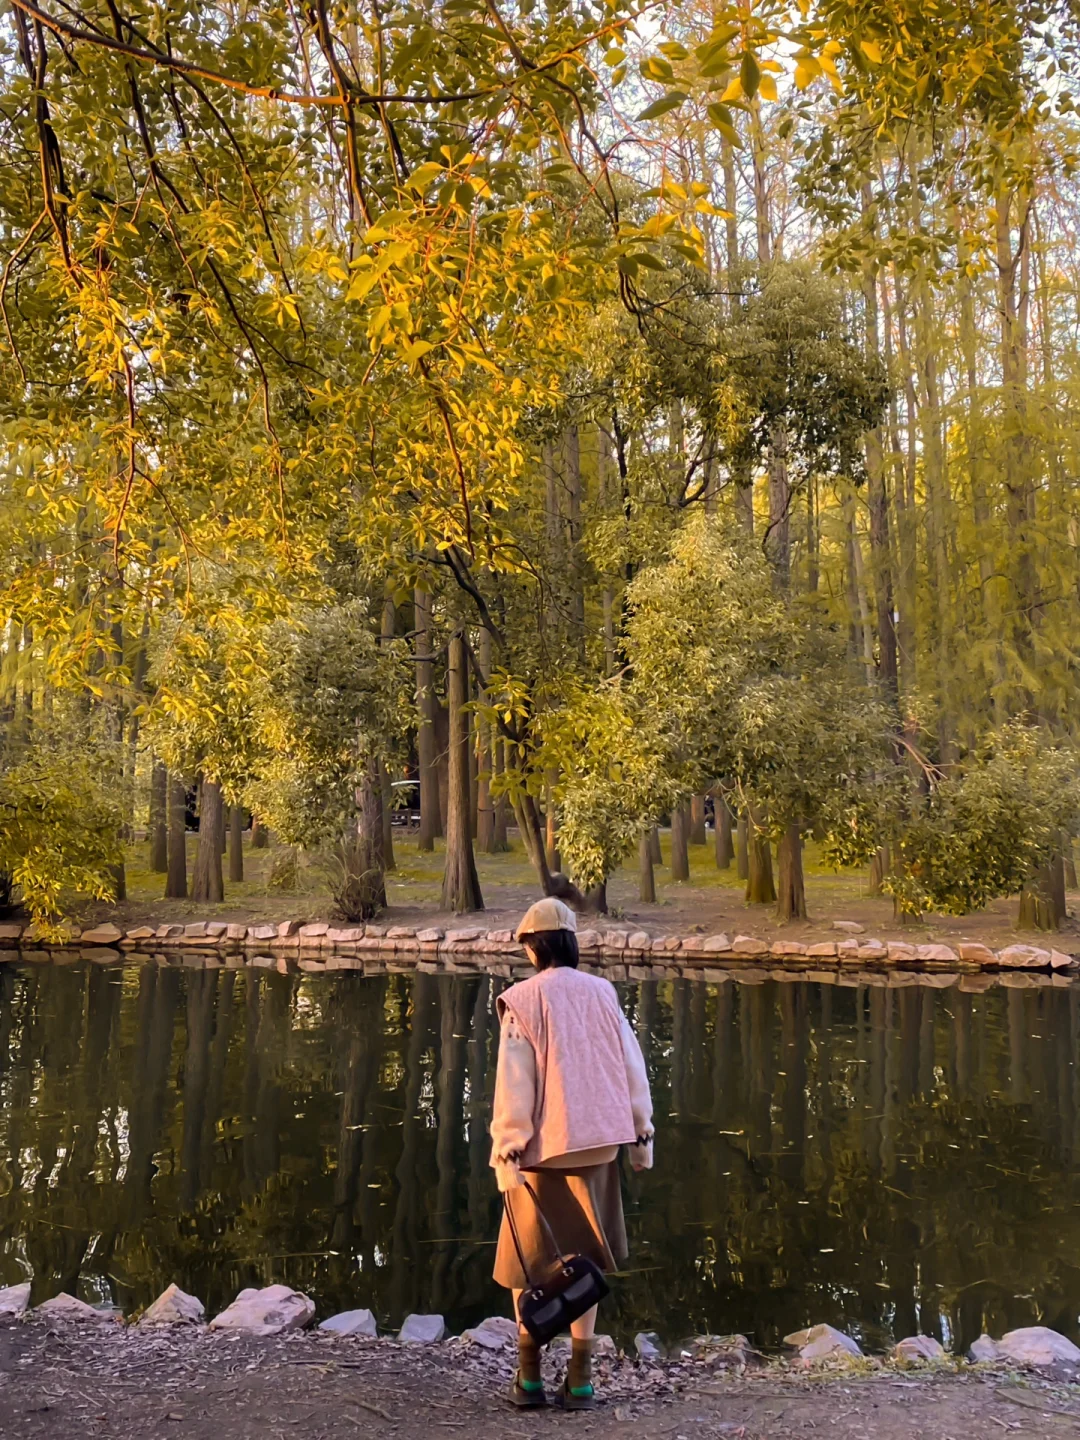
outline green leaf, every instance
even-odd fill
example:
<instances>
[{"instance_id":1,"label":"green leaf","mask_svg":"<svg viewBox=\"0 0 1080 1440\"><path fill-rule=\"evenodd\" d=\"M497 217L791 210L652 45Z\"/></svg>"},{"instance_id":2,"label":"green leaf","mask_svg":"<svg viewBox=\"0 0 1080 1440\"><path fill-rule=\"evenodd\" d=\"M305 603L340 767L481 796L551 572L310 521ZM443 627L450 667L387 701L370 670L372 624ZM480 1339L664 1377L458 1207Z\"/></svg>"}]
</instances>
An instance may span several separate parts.
<instances>
[{"instance_id":1,"label":"green leaf","mask_svg":"<svg viewBox=\"0 0 1080 1440\"><path fill-rule=\"evenodd\" d=\"M688 97L684 92L674 91L669 92L646 108L637 118L640 121L655 119L681 106Z\"/></svg>"},{"instance_id":2,"label":"green leaf","mask_svg":"<svg viewBox=\"0 0 1080 1440\"><path fill-rule=\"evenodd\" d=\"M740 81L743 92L747 98L753 98L757 91L760 82L761 72L756 58L750 51L746 51L743 55L740 68Z\"/></svg>"}]
</instances>

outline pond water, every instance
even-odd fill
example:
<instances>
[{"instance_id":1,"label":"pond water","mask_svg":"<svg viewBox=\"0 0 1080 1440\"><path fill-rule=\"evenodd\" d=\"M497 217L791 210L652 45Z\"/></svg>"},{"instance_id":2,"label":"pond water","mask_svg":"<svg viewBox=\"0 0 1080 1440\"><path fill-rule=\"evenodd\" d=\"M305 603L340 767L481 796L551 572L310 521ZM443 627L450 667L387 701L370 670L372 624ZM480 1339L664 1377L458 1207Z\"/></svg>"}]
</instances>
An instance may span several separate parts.
<instances>
[{"instance_id":1,"label":"pond water","mask_svg":"<svg viewBox=\"0 0 1080 1440\"><path fill-rule=\"evenodd\" d=\"M217 1310L243 1286L285 1281L313 1295L321 1313L368 1304L388 1326L412 1311L441 1311L456 1330L506 1307L490 1276L499 1205L488 1163L487 1120L495 1070L494 998L503 982L484 977L317 975L164 966L30 965L0 964L0 1284L33 1277L35 1302L63 1289L132 1312L174 1280ZM602 1326L623 1337L651 1327L673 1340L698 1332L743 1332L766 1348L803 1323L827 1320L877 1346L920 1329L956 1345L1021 1324L1044 1322L1080 1340L1080 1082L1077 1075L1080 999L1077 989L997 989L981 995L914 984L903 988L766 980L756 983L649 982L619 987L653 1074L659 1137L656 1170L624 1182L632 1255Z\"/></svg>"}]
</instances>

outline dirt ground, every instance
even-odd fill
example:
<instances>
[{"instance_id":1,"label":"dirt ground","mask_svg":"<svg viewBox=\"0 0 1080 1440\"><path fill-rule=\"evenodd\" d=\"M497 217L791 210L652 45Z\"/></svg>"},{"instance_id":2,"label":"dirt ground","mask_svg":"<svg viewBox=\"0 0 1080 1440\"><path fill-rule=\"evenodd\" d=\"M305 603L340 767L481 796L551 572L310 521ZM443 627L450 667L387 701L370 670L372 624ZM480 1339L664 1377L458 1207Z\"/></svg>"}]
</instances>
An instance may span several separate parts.
<instances>
[{"instance_id":1,"label":"dirt ground","mask_svg":"<svg viewBox=\"0 0 1080 1440\"><path fill-rule=\"evenodd\" d=\"M836 937L829 927L837 919L861 922L868 936L914 942L975 940L996 949L1032 935L1016 933L1016 899L997 900L982 911L961 917L929 915L907 925L896 922L890 897L870 895L866 870L833 871L821 863L813 843L805 847L808 921L780 924L772 906L747 906L734 867L718 872L711 844L690 847L691 877L688 882L671 882L666 865L656 869L657 903L644 905L637 898L637 870L623 867L607 885L612 922L656 933L749 933L763 938L811 941ZM245 881L234 884L226 880L226 899L221 905L162 899L163 877L148 871L146 843L131 846L128 858L128 901L120 906L89 905L76 912L86 924L112 917L122 927L208 918L258 923L297 917L309 921L331 919L332 903L324 878L313 865L302 867L296 888L282 891L268 883L276 850L250 850L245 836ZM387 876L389 909L383 918L387 924L426 926L470 923L440 909L443 854L419 855L415 835L396 835L397 869ZM486 907L482 920L489 929L509 928L539 893L534 873L516 839L510 854L476 857ZM1069 893L1069 916L1056 943L1063 950L1080 952L1080 893ZM669 834L661 836L665 859L669 849ZM188 842L193 862L196 836Z\"/></svg>"},{"instance_id":2,"label":"dirt ground","mask_svg":"<svg viewBox=\"0 0 1080 1440\"><path fill-rule=\"evenodd\" d=\"M738 1377L698 1361L663 1367L618 1359L599 1364L600 1407L591 1414L565 1415L557 1410L519 1415L502 1401L512 1361L458 1341L426 1348L314 1335L258 1340L196 1332L149 1334L105 1323L86 1329L51 1330L40 1319L0 1327L0 1434L7 1440L60 1440L111 1437L115 1440L289 1440L296 1435L308 1440L425 1440L463 1430L471 1440L518 1440L568 1431L595 1440L633 1435L636 1440L822 1440L999 1440L1003 1434L1027 1440L1080 1434L1080 1385L1034 1376L966 1370L932 1375L881 1369L808 1378L772 1364Z\"/></svg>"}]
</instances>

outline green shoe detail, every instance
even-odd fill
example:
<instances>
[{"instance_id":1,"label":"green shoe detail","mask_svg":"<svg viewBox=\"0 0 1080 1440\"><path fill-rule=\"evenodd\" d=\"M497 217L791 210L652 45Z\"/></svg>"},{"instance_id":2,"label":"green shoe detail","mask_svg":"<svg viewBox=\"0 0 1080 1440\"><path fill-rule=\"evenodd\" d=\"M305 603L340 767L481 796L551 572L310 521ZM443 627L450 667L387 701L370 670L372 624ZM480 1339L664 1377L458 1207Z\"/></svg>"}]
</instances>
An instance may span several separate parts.
<instances>
[{"instance_id":1,"label":"green shoe detail","mask_svg":"<svg viewBox=\"0 0 1080 1440\"><path fill-rule=\"evenodd\" d=\"M594 1387L590 1384L582 1387L569 1387L569 1393L576 1398L591 1398L594 1394Z\"/></svg>"},{"instance_id":2,"label":"green shoe detail","mask_svg":"<svg viewBox=\"0 0 1080 1440\"><path fill-rule=\"evenodd\" d=\"M519 1378L517 1382L520 1387L527 1393L542 1393L544 1388L543 1383L531 1381Z\"/></svg>"}]
</instances>

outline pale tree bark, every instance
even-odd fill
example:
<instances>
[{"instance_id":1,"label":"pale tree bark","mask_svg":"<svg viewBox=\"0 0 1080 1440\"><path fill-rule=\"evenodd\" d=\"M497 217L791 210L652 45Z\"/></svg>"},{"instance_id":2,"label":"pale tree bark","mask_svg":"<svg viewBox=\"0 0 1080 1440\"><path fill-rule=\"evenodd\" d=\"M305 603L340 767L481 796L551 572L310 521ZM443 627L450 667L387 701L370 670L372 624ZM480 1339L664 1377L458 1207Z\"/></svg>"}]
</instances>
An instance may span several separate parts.
<instances>
[{"instance_id":1,"label":"pale tree bark","mask_svg":"<svg viewBox=\"0 0 1080 1440\"><path fill-rule=\"evenodd\" d=\"M414 596L414 616L418 724L417 739L420 797L420 815L418 847L421 852L433 852L435 838L443 833L441 820L435 722L434 666L431 654L431 595L418 587Z\"/></svg>"},{"instance_id":2,"label":"pale tree bark","mask_svg":"<svg viewBox=\"0 0 1080 1440\"><path fill-rule=\"evenodd\" d=\"M353 921L374 919L386 906L385 873L383 846L382 768L373 756L362 770L356 792L357 813L355 833L345 836L341 848L342 876L341 890L337 897L338 906L347 920Z\"/></svg>"},{"instance_id":3,"label":"pale tree bark","mask_svg":"<svg viewBox=\"0 0 1080 1440\"><path fill-rule=\"evenodd\" d=\"M243 808L238 805L232 805L229 812L229 878L231 882L242 882L244 878L243 845Z\"/></svg>"},{"instance_id":4,"label":"pale tree bark","mask_svg":"<svg viewBox=\"0 0 1080 1440\"><path fill-rule=\"evenodd\" d=\"M257 814L252 817L251 849L255 850L268 848L270 844L270 831Z\"/></svg>"},{"instance_id":5,"label":"pale tree bark","mask_svg":"<svg viewBox=\"0 0 1080 1440\"><path fill-rule=\"evenodd\" d=\"M715 820L715 855L717 869L725 870L731 867L735 852L733 834L733 819L731 810L718 787L714 792Z\"/></svg>"},{"instance_id":6,"label":"pale tree bark","mask_svg":"<svg viewBox=\"0 0 1080 1440\"><path fill-rule=\"evenodd\" d=\"M181 776L172 773L169 777L168 796L167 866L165 898L187 898L186 825L186 789Z\"/></svg>"},{"instance_id":7,"label":"pale tree bark","mask_svg":"<svg viewBox=\"0 0 1080 1440\"><path fill-rule=\"evenodd\" d=\"M191 898L196 901L220 904L224 899L224 888L222 870L222 838L224 827L223 799L220 784L203 779L200 789L200 808L198 842L192 879Z\"/></svg>"},{"instance_id":8,"label":"pale tree bark","mask_svg":"<svg viewBox=\"0 0 1080 1440\"><path fill-rule=\"evenodd\" d=\"M598 423L597 430L598 453L597 457L598 473L598 486L601 509L607 513L611 501L613 489L613 465L610 434ZM614 591L609 582L603 587L602 604L605 663L605 676L612 676L616 667L614 612Z\"/></svg>"},{"instance_id":9,"label":"pale tree bark","mask_svg":"<svg viewBox=\"0 0 1080 1440\"><path fill-rule=\"evenodd\" d=\"M897 600L898 606L897 641L901 678L905 694L915 694L918 678L916 581L917 577L917 517L915 497L917 454L917 409L916 392L906 334L905 301L897 286L894 275L896 334L904 392L906 444L901 446L899 419L895 396L890 403L890 429L896 482L894 490L897 514ZM884 292L886 354L892 371L892 318L886 286Z\"/></svg>"},{"instance_id":10,"label":"pale tree bark","mask_svg":"<svg viewBox=\"0 0 1080 1440\"><path fill-rule=\"evenodd\" d=\"M393 838L393 786L390 772L384 760L380 759L378 765L381 795L381 810L383 831L382 844L383 867L385 871L394 871L396 867ZM388 645L395 637L397 625L396 608L392 597L388 594L384 600L381 622L380 640L383 645Z\"/></svg>"},{"instance_id":11,"label":"pale tree bark","mask_svg":"<svg viewBox=\"0 0 1080 1440\"><path fill-rule=\"evenodd\" d=\"M468 701L468 677L465 639L458 629L451 638L449 656L448 698L449 704L448 795L446 853L442 892L443 907L459 914L484 908L475 862L471 830L471 809L469 788L468 719L465 707Z\"/></svg>"},{"instance_id":12,"label":"pale tree bark","mask_svg":"<svg viewBox=\"0 0 1080 1440\"><path fill-rule=\"evenodd\" d=\"M575 424L567 428L564 442L567 506L566 524L569 580L570 586L570 617L574 630L574 646L581 664L585 663L585 595L581 548L582 526L582 483L579 428Z\"/></svg>"},{"instance_id":13,"label":"pale tree bark","mask_svg":"<svg viewBox=\"0 0 1080 1440\"><path fill-rule=\"evenodd\" d=\"M663 861L661 841L659 827L655 825L649 829L649 844L654 866L662 865Z\"/></svg>"},{"instance_id":14,"label":"pale tree bark","mask_svg":"<svg viewBox=\"0 0 1080 1440\"><path fill-rule=\"evenodd\" d=\"M149 866L152 873L168 873L168 772L163 762L155 757L152 762L149 815Z\"/></svg>"},{"instance_id":15,"label":"pale tree bark","mask_svg":"<svg viewBox=\"0 0 1080 1440\"><path fill-rule=\"evenodd\" d=\"M865 455L868 475L869 533L879 652L878 672L885 695L894 700L898 698L898 674L887 480L881 427L875 427L865 437ZM866 324L866 346L868 358L874 364L881 364L881 347L877 277L869 262L864 268L863 278ZM865 185L862 195L864 214L868 213L870 205L870 186Z\"/></svg>"},{"instance_id":16,"label":"pale tree bark","mask_svg":"<svg viewBox=\"0 0 1080 1440\"><path fill-rule=\"evenodd\" d=\"M745 810L738 815L736 829L736 871L738 879L747 880L749 876L749 825Z\"/></svg>"},{"instance_id":17,"label":"pale tree bark","mask_svg":"<svg viewBox=\"0 0 1080 1440\"><path fill-rule=\"evenodd\" d=\"M494 752L489 725L481 715L476 716L477 754L477 845L480 853L497 854L495 810L491 792L491 781L494 769ZM486 688L490 678L492 659L492 644L490 632L483 627L479 635L477 658L486 692L479 698L487 700Z\"/></svg>"}]
</instances>

